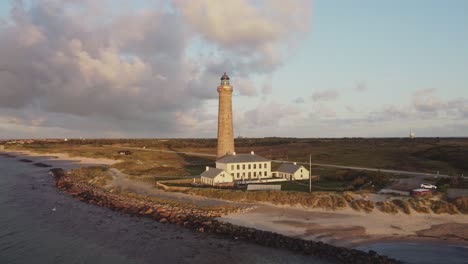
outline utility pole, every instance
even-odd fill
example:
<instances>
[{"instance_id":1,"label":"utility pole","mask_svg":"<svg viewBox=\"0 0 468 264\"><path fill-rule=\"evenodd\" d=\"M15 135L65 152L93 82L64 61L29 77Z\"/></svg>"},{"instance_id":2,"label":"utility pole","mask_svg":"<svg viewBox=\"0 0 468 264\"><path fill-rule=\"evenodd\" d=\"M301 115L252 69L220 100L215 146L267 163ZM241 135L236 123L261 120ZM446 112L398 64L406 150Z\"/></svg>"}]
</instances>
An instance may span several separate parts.
<instances>
[{"instance_id":1,"label":"utility pole","mask_svg":"<svg viewBox=\"0 0 468 264\"><path fill-rule=\"evenodd\" d=\"M312 182L311 179L311 153L309 156L309 192L311 193L312 186L311 183Z\"/></svg>"}]
</instances>

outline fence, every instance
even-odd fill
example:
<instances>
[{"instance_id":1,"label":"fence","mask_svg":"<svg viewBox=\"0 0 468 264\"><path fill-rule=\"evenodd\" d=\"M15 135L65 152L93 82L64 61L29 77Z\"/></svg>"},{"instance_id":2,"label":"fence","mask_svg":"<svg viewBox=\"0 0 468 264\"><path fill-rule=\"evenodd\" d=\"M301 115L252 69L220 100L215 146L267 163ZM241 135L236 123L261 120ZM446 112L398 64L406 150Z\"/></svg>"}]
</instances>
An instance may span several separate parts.
<instances>
[{"instance_id":1,"label":"fence","mask_svg":"<svg viewBox=\"0 0 468 264\"><path fill-rule=\"evenodd\" d=\"M247 191L280 191L281 189L281 185L277 185L259 184L249 184L247 187Z\"/></svg>"}]
</instances>

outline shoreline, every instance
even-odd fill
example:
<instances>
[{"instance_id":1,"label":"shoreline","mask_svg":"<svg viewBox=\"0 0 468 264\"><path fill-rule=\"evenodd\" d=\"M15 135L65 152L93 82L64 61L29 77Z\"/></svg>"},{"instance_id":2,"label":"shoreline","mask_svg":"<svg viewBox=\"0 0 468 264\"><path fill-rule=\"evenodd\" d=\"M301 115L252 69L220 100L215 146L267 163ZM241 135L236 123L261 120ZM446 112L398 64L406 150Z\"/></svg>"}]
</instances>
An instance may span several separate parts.
<instances>
[{"instance_id":1,"label":"shoreline","mask_svg":"<svg viewBox=\"0 0 468 264\"><path fill-rule=\"evenodd\" d=\"M202 233L209 233L236 240L240 240L274 248L281 248L308 255L312 255L342 263L400 263L400 261L381 255L374 251L365 252L363 251L341 247L337 247L326 243L295 238L272 232L236 225L218 220L220 216L229 214L229 210L223 209L206 211L199 209L195 210L141 199L138 195L133 195L129 197L109 193L84 184L74 182L72 176L67 173L62 169L57 168L50 170L50 174L54 177L57 188L70 195L84 202L108 208L115 211L120 211L131 215L149 217L163 223L170 223L182 226L196 231Z\"/></svg>"},{"instance_id":2,"label":"shoreline","mask_svg":"<svg viewBox=\"0 0 468 264\"><path fill-rule=\"evenodd\" d=\"M338 247L319 241L313 241L290 237L280 234L218 221L219 216L230 214L234 209L225 208L209 209L194 208L183 204L153 199L136 194L118 194L81 182L76 182L76 178L59 167L49 170L57 188L63 192L83 202L95 205L134 216L149 217L161 223L170 223L202 233L210 233L227 239L238 240L273 248L279 248L306 255L311 255L340 263L402 263L399 261L379 254L371 249L367 252L359 250Z\"/></svg>"},{"instance_id":3,"label":"shoreline","mask_svg":"<svg viewBox=\"0 0 468 264\"><path fill-rule=\"evenodd\" d=\"M396 235L382 234L372 232L368 234L368 225L360 221L351 220L352 223L358 222L360 225L345 225L343 223L346 218L343 214L347 214L356 217L357 214L365 218L369 221L376 220L369 216L375 217L375 214L380 214L387 218L393 218L397 217L410 218L418 217L417 215L394 215L379 213L365 213L357 212L351 209L328 210L305 208L289 206L280 206L255 203L255 208L249 210L219 215L210 218L210 221L218 221L227 223L245 229L252 229L281 235L293 239L299 239L305 241L316 241L313 243L325 243L340 247L353 248L378 243L407 242L425 243L449 245L460 245L464 246L468 245L468 240L455 239L451 237L445 238L407 234L412 231L395 229ZM70 160L66 154L60 153L46 154L27 151L5 152L6 153L21 155L39 156L48 158L58 158L66 160ZM103 161L116 163L120 161L101 159L74 157L70 159L80 163L95 164L99 164L103 165ZM310 222L305 222L297 217L284 217L284 212L288 213L292 211L299 211L303 213L310 213L316 217L312 220L310 216L306 216ZM283 211L283 218L276 215L277 219L268 223L265 219L271 219L273 215L263 212L258 212L258 207L275 211ZM449 216L451 215L421 214L419 217L437 216ZM465 218L462 224L468 224L468 218L464 215L460 216ZM336 236L337 232L345 233L345 236ZM334 218L340 218L338 222L330 221ZM96 204L102 206L91 199L89 203ZM77 192L68 194L75 196ZM312 221L316 221L318 219L322 219L317 223ZM328 226L324 225L324 222L328 222ZM329 229L336 229L332 233ZM417 231L425 230L420 228ZM82 162L84 158L87 162ZM50 157L51 154L56 157ZM364 224L366 228L362 227ZM432 224L429 231L433 226Z\"/></svg>"},{"instance_id":4,"label":"shoreline","mask_svg":"<svg viewBox=\"0 0 468 264\"><path fill-rule=\"evenodd\" d=\"M10 151L6 150L1 151L4 153L24 156L43 157L47 159L51 159L71 161L82 164L97 165L112 165L121 162L121 160L117 160L102 158L75 157L71 156L66 153L43 153L35 152L27 150L12 150Z\"/></svg>"},{"instance_id":5,"label":"shoreline","mask_svg":"<svg viewBox=\"0 0 468 264\"><path fill-rule=\"evenodd\" d=\"M414 212L410 215L400 213L394 215L376 211L369 213L357 212L350 208L331 210L262 204L246 212L229 214L220 219L234 224L280 233L285 235L304 239L317 240L337 246L352 248L376 243L395 242L440 243L438 244L468 246L468 216L464 215L434 214L423 214Z\"/></svg>"}]
</instances>

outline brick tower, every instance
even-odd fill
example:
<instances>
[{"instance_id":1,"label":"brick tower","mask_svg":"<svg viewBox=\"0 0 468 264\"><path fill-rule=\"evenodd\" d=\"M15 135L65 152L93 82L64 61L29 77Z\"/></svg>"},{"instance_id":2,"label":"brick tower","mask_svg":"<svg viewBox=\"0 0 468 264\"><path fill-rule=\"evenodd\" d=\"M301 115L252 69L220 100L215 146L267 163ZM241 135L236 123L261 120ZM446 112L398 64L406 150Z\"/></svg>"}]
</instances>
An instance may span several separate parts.
<instances>
[{"instance_id":1,"label":"brick tower","mask_svg":"<svg viewBox=\"0 0 468 264\"><path fill-rule=\"evenodd\" d=\"M221 83L217 90L219 94L219 100L218 123L218 129L217 156L218 158L226 155L234 153L234 140L232 108L232 96L233 88L229 82L229 78L225 72L221 79Z\"/></svg>"}]
</instances>

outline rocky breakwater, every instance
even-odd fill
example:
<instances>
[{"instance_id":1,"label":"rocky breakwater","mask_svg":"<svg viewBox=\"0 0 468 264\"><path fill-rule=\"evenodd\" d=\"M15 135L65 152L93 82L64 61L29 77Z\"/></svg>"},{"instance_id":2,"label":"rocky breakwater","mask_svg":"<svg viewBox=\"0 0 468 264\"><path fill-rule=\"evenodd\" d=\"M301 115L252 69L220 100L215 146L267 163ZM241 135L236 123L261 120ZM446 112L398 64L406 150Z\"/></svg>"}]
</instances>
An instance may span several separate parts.
<instances>
[{"instance_id":1,"label":"rocky breakwater","mask_svg":"<svg viewBox=\"0 0 468 264\"><path fill-rule=\"evenodd\" d=\"M149 217L163 223L173 223L203 233L212 233L233 239L246 241L269 247L288 249L293 251L320 257L341 263L400 263L399 261L380 255L373 251L365 252L357 250L334 246L320 242L309 241L285 236L280 234L234 225L216 220L216 218L236 210L235 208L198 208L192 205L186 205L167 200L158 200L134 194L116 194L88 184L74 181L74 177L62 169L56 168L50 170L50 174L55 178L56 187L84 202L101 206L117 211L123 212L131 215Z\"/></svg>"}]
</instances>

